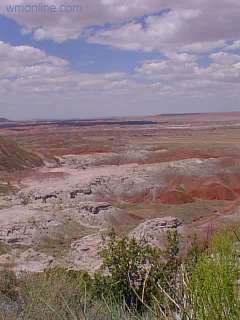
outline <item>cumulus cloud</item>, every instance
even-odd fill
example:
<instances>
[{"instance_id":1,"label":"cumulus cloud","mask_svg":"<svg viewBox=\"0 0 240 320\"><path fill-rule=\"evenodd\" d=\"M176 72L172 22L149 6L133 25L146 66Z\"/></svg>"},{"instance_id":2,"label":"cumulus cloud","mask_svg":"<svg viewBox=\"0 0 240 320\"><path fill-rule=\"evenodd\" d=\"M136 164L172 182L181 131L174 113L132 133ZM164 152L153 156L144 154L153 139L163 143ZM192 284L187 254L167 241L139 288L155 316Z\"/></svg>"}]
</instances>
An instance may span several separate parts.
<instances>
[{"instance_id":1,"label":"cumulus cloud","mask_svg":"<svg viewBox=\"0 0 240 320\"><path fill-rule=\"evenodd\" d=\"M227 44L225 40L218 40L216 41L197 42L196 42L187 45L183 45L179 51L186 52L197 53L201 54L202 53L208 53L212 51L217 49L221 49L226 48Z\"/></svg>"},{"instance_id":2,"label":"cumulus cloud","mask_svg":"<svg viewBox=\"0 0 240 320\"><path fill-rule=\"evenodd\" d=\"M16 14L8 11L9 0L1 0L0 7L0 13L16 21L19 25L23 33L31 33L37 41L48 39L59 42L82 37L85 42L104 45L123 50L151 52L159 52L163 58L159 59L142 61L133 72L91 73L82 73L74 69L68 61L48 54L41 50L28 46L13 46L0 41L0 59L1 63L0 76L0 101L13 101L18 102L18 94L24 99L34 100L38 105L48 105L53 97L61 109L65 105L100 105L104 109L108 105L122 105L127 107L128 104L136 105L136 114L144 104L162 105L180 97L191 98L218 97L218 102L229 101L234 97L239 104L240 80L240 31L239 27L240 5L239 0L167 0L90 0L71 0L71 4L81 5L81 10L73 13L57 12L53 14L27 13ZM42 3L59 6L67 2L64 0L43 0ZM29 0L12 0L11 5L20 5L29 4ZM178 101L172 104L178 107Z\"/></svg>"},{"instance_id":3,"label":"cumulus cloud","mask_svg":"<svg viewBox=\"0 0 240 320\"><path fill-rule=\"evenodd\" d=\"M226 46L225 49L227 51L232 51L240 49L240 40L236 40L238 41L234 41L231 45Z\"/></svg>"},{"instance_id":4,"label":"cumulus cloud","mask_svg":"<svg viewBox=\"0 0 240 320\"><path fill-rule=\"evenodd\" d=\"M29 0L1 0L0 7L0 13L16 21L22 28L22 33L32 33L36 40L43 40L48 39L58 42L63 42L67 40L82 37L90 43L105 45L124 50L158 51L163 53L176 52L184 52L201 54L210 53L215 50L234 51L240 49L240 31L239 27L240 5L239 0L181 0L131 0L90 0L73 0L67 3L70 7L78 6L79 10L67 13L58 10L54 13L42 13L38 11L17 13L11 11L8 7L29 5ZM63 5L67 5L65 0L45 0L40 3L46 6L54 6L59 9Z\"/></svg>"},{"instance_id":5,"label":"cumulus cloud","mask_svg":"<svg viewBox=\"0 0 240 320\"><path fill-rule=\"evenodd\" d=\"M39 40L44 39L51 39L58 42L62 42L71 39L75 39L83 34L85 29L92 26L102 26L106 23L116 23L123 22L129 19L147 14L151 14L166 7L166 1L152 0L134 0L130 1L126 0L74 0L67 2L64 0L47 0L41 1L42 4L47 5L55 5L57 9L55 13L50 13L44 14L39 11L30 13L28 12L15 13L9 10L9 5L19 5L23 6L31 3L27 0L12 0L10 3L9 0L1 0L0 7L0 14L7 16L13 19L22 26L24 32L33 32L34 37ZM78 10L74 10L69 12L60 11L61 6L67 4L73 8L76 6L80 6ZM171 2L176 3L176 1L169 1Z\"/></svg>"},{"instance_id":6,"label":"cumulus cloud","mask_svg":"<svg viewBox=\"0 0 240 320\"><path fill-rule=\"evenodd\" d=\"M155 50L165 52L172 51L204 53L210 52L215 49L223 48L228 46L228 41L236 41L229 49L239 49L239 44L240 32L239 28L240 2L235 1L217 0L208 1L204 0L200 1L192 1L192 4L183 0L180 7L173 3L165 13L158 15L149 15L140 21L136 19L119 26L117 24L111 28L103 28L92 34L89 40L91 42L129 50L136 50L151 51Z\"/></svg>"},{"instance_id":7,"label":"cumulus cloud","mask_svg":"<svg viewBox=\"0 0 240 320\"><path fill-rule=\"evenodd\" d=\"M164 94L165 91L161 92L161 87L169 89L165 92L169 95L176 96L180 95L187 96L196 96L212 95L229 97L233 95L237 98L239 96L240 84L240 55L223 52L220 52L209 55L209 59L213 62L206 67L201 66L197 56L186 54L179 54L169 55L166 59L160 60L146 61L136 68L136 72L142 77L146 79L154 79L161 93Z\"/></svg>"},{"instance_id":8,"label":"cumulus cloud","mask_svg":"<svg viewBox=\"0 0 240 320\"><path fill-rule=\"evenodd\" d=\"M240 55L224 52L213 53L209 55L210 64L206 67L201 66L198 55L186 53L169 53L164 59L147 61L138 66L133 74L122 72L117 72L97 74L83 73L77 71L73 69L68 61L49 55L38 49L27 46L12 46L4 42L0 42L0 57L1 61L0 80L0 87L1 94L18 93L25 94L40 93L46 96L55 93L68 96L76 95L80 98L82 94L87 95L108 95L113 97L126 95L130 96L143 95L170 95L175 96L179 94L184 94L188 96L194 95L198 92L206 92L214 94L229 94L239 90L240 76Z\"/></svg>"},{"instance_id":9,"label":"cumulus cloud","mask_svg":"<svg viewBox=\"0 0 240 320\"><path fill-rule=\"evenodd\" d=\"M236 41L240 39L239 23L240 5L239 0L181 0L131 0L73 0L69 2L62 0L45 0L40 3L47 5L55 5L58 9L62 5L79 6L79 10L67 13L58 11L46 14L38 12L26 13L15 13L8 9L10 5L29 5L29 0L1 0L0 7L0 13L16 21L22 28L22 32L32 32L35 38L39 40L46 39L51 39L58 42L62 42L71 39L75 39L81 36L89 37L90 42L104 44L119 48L131 50L143 50L147 51L154 50L175 50L179 47L183 50L194 52L202 52L209 51L215 48L222 48L227 40ZM237 41L231 49L240 48ZM101 29L96 31L96 26ZM92 30L89 36L89 29Z\"/></svg>"},{"instance_id":10,"label":"cumulus cloud","mask_svg":"<svg viewBox=\"0 0 240 320\"><path fill-rule=\"evenodd\" d=\"M130 22L119 27L115 27L111 29L101 30L94 34L89 38L89 42L103 44L125 49L151 51L155 50L164 51L175 50L177 46L182 45L181 33L181 29L187 29L187 25L193 23L194 21L201 13L198 9L194 10L186 9L188 10L171 11L158 16L150 16L144 19L144 23L136 21Z\"/></svg>"},{"instance_id":11,"label":"cumulus cloud","mask_svg":"<svg viewBox=\"0 0 240 320\"><path fill-rule=\"evenodd\" d=\"M1 62L0 77L19 77L24 74L27 74L31 69L31 75L35 71L39 69L39 71L44 72L43 70L50 72L54 70L55 72L64 69L68 62L64 60L57 57L52 56L48 56L42 51L36 48L31 47L27 46L15 46L15 47L1 41L0 42L0 60Z\"/></svg>"},{"instance_id":12,"label":"cumulus cloud","mask_svg":"<svg viewBox=\"0 0 240 320\"><path fill-rule=\"evenodd\" d=\"M98 90L102 92L114 91L114 89L121 90L130 86L132 81L123 73L93 74L82 73L74 71L71 66L67 61L54 56L51 56L40 50L29 46L12 46L4 42L0 42L0 57L1 61L0 78L0 90L2 94L18 92L22 95L26 94L37 93L42 93L47 94L55 92L63 94L67 93L68 94L84 91L94 91Z\"/></svg>"}]
</instances>

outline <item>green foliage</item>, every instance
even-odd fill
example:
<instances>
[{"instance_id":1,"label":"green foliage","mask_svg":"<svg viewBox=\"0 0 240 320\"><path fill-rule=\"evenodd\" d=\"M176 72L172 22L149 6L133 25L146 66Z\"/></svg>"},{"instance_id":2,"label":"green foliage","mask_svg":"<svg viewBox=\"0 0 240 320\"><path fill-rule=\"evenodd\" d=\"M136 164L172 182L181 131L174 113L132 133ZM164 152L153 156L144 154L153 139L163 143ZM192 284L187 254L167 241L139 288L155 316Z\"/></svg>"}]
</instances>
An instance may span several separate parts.
<instances>
[{"instance_id":1,"label":"green foliage","mask_svg":"<svg viewBox=\"0 0 240 320\"><path fill-rule=\"evenodd\" d=\"M21 274L17 279L14 273L5 271L0 274L0 319L9 320L24 319L39 320L78 320L82 319L91 320L110 320L115 319L138 320L142 319L157 320L167 319L172 320L178 318L184 320L240 320L240 304L237 283L239 276L239 263L237 247L229 232L225 232L215 237L210 248L200 244L195 238L186 257L179 259L179 235L174 232L167 233L168 245L166 250L162 251L149 245L144 239L139 241L128 237L119 238L113 230L106 236L104 248L100 252L103 259L103 265L101 270L93 276L84 272L57 268L38 274ZM13 318L9 313L2 315L1 300L8 310L13 305Z\"/></svg>"},{"instance_id":2,"label":"green foliage","mask_svg":"<svg viewBox=\"0 0 240 320\"><path fill-rule=\"evenodd\" d=\"M174 279L173 275L177 273L179 266L181 262L178 255L179 253L179 234L175 231L168 231L167 234L168 245L164 253L165 260L166 262L164 268L164 273L167 278L168 276L168 281L169 281Z\"/></svg>"},{"instance_id":3,"label":"green foliage","mask_svg":"<svg viewBox=\"0 0 240 320\"><path fill-rule=\"evenodd\" d=\"M231 320L240 319L240 306L238 298L237 286L238 272L238 261L235 246L228 232L225 232L222 236L218 235L214 238L213 245L213 249L211 253L204 252L199 258L193 270L189 286L190 293L194 317L193 319L201 320L205 319L212 320L221 320L225 319Z\"/></svg>"},{"instance_id":4,"label":"green foliage","mask_svg":"<svg viewBox=\"0 0 240 320\"><path fill-rule=\"evenodd\" d=\"M178 237L176 233L169 233L168 236L169 245L166 251L162 252L159 249L148 244L145 239L139 241L133 238L126 237L118 238L113 230L107 235L106 244L100 254L103 260L102 272L95 275L95 282L96 292L99 298L110 295L114 296L117 302L122 301L129 307L139 310L144 309L146 305L151 306L156 299L163 300L163 295L159 287L165 290L169 290L175 279L179 262L177 257L178 253Z\"/></svg>"},{"instance_id":5,"label":"green foliage","mask_svg":"<svg viewBox=\"0 0 240 320\"><path fill-rule=\"evenodd\" d=\"M12 301L14 301L18 299L17 283L17 279L15 273L7 270L3 270L1 271L0 272L0 296L2 296Z\"/></svg>"},{"instance_id":6,"label":"green foliage","mask_svg":"<svg viewBox=\"0 0 240 320\"><path fill-rule=\"evenodd\" d=\"M191 245L188 250L187 253L185 260L185 265L187 272L191 272L196 265L201 255L208 250L208 242L200 243L195 235L191 244Z\"/></svg>"},{"instance_id":7,"label":"green foliage","mask_svg":"<svg viewBox=\"0 0 240 320\"><path fill-rule=\"evenodd\" d=\"M20 319L25 320L80 320L84 319L89 320L108 320L117 319L136 320L137 315L126 311L123 305L115 301L113 297L109 300L102 299L101 301L93 297L93 282L88 273L77 271L58 268L38 274L23 274L19 283L21 288L22 306L22 310ZM11 320L7 318L6 320Z\"/></svg>"},{"instance_id":8,"label":"green foliage","mask_svg":"<svg viewBox=\"0 0 240 320\"><path fill-rule=\"evenodd\" d=\"M24 307L24 319L38 320L63 319L77 319L80 314L83 318L86 311L86 306L91 306L91 297L89 293L89 289L90 277L87 273L55 268L57 269L50 270L40 274L27 275L26 274L22 280L21 291L21 295L23 299Z\"/></svg>"}]
</instances>

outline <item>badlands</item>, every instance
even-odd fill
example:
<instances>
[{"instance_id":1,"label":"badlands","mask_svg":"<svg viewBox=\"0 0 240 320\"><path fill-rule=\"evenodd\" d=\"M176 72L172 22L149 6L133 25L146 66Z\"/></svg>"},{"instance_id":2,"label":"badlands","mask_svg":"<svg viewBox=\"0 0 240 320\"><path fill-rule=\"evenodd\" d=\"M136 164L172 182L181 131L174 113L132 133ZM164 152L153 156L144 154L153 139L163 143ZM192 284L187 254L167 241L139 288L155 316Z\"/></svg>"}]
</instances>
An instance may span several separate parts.
<instances>
[{"instance_id":1,"label":"badlands","mask_svg":"<svg viewBox=\"0 0 240 320\"><path fill-rule=\"evenodd\" d=\"M240 113L216 113L208 114L164 115L115 119L20 122L0 120L0 267L9 267L15 271L41 271L49 267L62 266L69 268L94 271L102 264L97 253L102 243L102 235L113 226L118 234L128 234L133 237L146 239L155 246L163 247L166 240L166 231L170 229L178 230L186 247L195 235L204 240L209 240L214 230L228 225L233 227L240 222Z\"/></svg>"}]
</instances>

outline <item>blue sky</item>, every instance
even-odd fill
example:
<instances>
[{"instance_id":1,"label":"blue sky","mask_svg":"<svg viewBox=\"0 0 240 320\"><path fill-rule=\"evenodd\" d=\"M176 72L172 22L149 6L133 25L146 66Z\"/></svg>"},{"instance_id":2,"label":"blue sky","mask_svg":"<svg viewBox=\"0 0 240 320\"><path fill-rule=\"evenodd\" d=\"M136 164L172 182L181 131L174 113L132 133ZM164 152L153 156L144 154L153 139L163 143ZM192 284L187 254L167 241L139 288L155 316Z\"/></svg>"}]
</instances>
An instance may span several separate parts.
<instances>
[{"instance_id":1,"label":"blue sky","mask_svg":"<svg viewBox=\"0 0 240 320\"><path fill-rule=\"evenodd\" d=\"M94 0L90 3L85 0L74 0L70 3L81 3L81 12L73 13L40 14L39 12L11 14L5 9L10 0L2 0L0 7L0 114L12 119L94 117L164 113L219 111L240 111L239 103L240 63L240 33L238 20L240 12L240 1L214 0L210 1L204 0L197 5L188 0L179 1L145 0L132 1L120 0ZM11 5L20 4L24 7L30 1L20 0L12 0ZM47 4L65 4L64 0L54 1L47 0Z\"/></svg>"},{"instance_id":2,"label":"blue sky","mask_svg":"<svg viewBox=\"0 0 240 320\"><path fill-rule=\"evenodd\" d=\"M90 44L81 38L74 40L68 40L62 43L59 43L49 40L36 41L31 34L21 35L21 29L15 21L7 17L0 16L0 38L1 40L9 43L14 46L25 45L41 49L47 53L47 54L57 56L70 62L73 68L82 72L98 73L109 72L134 72L135 67L144 60L156 59L160 59L164 56L156 51L150 52L117 50L108 46L96 44Z\"/></svg>"}]
</instances>

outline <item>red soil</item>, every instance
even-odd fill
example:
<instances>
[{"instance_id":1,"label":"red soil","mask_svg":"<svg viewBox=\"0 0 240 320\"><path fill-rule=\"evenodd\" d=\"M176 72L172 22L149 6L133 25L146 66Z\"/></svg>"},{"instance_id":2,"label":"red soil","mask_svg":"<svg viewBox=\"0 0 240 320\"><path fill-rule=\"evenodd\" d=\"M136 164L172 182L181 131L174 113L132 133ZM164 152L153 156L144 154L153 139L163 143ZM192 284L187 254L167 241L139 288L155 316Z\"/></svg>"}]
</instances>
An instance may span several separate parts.
<instances>
[{"instance_id":1,"label":"red soil","mask_svg":"<svg viewBox=\"0 0 240 320\"><path fill-rule=\"evenodd\" d=\"M223 177L193 177L195 176L187 177L180 177L168 178L168 183L170 188L173 188L177 190L180 189L184 192L191 198L201 199L206 200L227 200L231 201L236 200L239 196L238 192L240 187L240 177L232 175L226 175Z\"/></svg>"},{"instance_id":2,"label":"red soil","mask_svg":"<svg viewBox=\"0 0 240 320\"><path fill-rule=\"evenodd\" d=\"M159 201L164 204L181 204L194 202L194 199L188 194L187 193L175 190L171 190L173 191L168 191L160 193L159 196Z\"/></svg>"},{"instance_id":3,"label":"red soil","mask_svg":"<svg viewBox=\"0 0 240 320\"><path fill-rule=\"evenodd\" d=\"M153 202L151 203L158 202L165 204L175 205L180 204L191 203L198 199L205 200L212 200L233 201L240 200L240 176L228 175L223 176L225 177L201 177L193 176L185 177L187 176L167 177L166 180L167 189L153 192L152 189L148 192L137 194L124 200L126 200L132 203Z\"/></svg>"},{"instance_id":4,"label":"red soil","mask_svg":"<svg viewBox=\"0 0 240 320\"><path fill-rule=\"evenodd\" d=\"M210 183L199 186L199 188L190 192L191 197L207 200L227 200L232 201L236 199L236 195L231 189L226 186L222 184L214 183Z\"/></svg>"}]
</instances>

